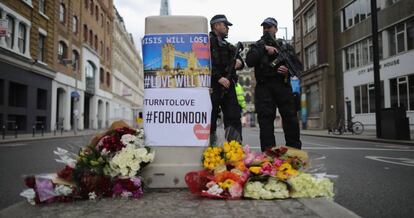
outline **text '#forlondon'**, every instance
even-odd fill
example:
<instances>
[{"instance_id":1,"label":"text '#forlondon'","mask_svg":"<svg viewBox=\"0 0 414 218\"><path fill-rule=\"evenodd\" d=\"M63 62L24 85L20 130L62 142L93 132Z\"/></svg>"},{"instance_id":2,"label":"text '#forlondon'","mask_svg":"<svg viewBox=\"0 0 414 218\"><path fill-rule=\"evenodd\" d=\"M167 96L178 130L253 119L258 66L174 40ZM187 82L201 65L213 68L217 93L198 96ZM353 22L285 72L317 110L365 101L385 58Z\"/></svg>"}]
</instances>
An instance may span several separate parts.
<instances>
[{"instance_id":1,"label":"text '#forlondon'","mask_svg":"<svg viewBox=\"0 0 414 218\"><path fill-rule=\"evenodd\" d=\"M145 115L145 122L148 123L171 124L206 124L207 122L207 112L184 111L183 111L147 111Z\"/></svg>"}]
</instances>

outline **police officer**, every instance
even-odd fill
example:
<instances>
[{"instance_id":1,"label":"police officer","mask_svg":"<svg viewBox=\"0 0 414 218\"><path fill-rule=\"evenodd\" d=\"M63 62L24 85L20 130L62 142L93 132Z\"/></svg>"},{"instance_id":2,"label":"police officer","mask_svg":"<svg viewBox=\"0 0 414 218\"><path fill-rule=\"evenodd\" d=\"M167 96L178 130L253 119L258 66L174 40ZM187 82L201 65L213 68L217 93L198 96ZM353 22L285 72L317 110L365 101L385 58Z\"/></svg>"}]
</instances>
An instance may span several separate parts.
<instances>
[{"instance_id":1,"label":"police officer","mask_svg":"<svg viewBox=\"0 0 414 218\"><path fill-rule=\"evenodd\" d=\"M226 15L215 15L210 21L211 31L209 35L210 37L210 43L212 67L211 86L212 90L211 94L212 108L211 120L210 139L210 144L215 144L216 140L217 118L221 108L225 128L232 127L239 135L241 140L242 129L241 122L241 108L238 103L235 88L235 84L238 78L236 73L226 72L226 67L232 64L232 60L235 54L235 47L225 40L228 36L229 26L233 25L227 20ZM236 58L235 69L241 69L245 66L241 57Z\"/></svg>"},{"instance_id":2,"label":"police officer","mask_svg":"<svg viewBox=\"0 0 414 218\"><path fill-rule=\"evenodd\" d=\"M249 48L246 58L246 64L250 67L254 67L256 80L255 95L255 108L258 115L258 120L260 128L260 140L262 152L276 145L274 133L274 122L276 115L276 108L278 108L282 118L284 132L285 136L286 146L301 149L300 133L298 120L296 112L294 100L288 74L288 68L284 65L279 65L276 69L271 66L271 62L276 58L277 52L276 48L268 44L265 38L266 33L275 39L278 22L273 18L269 17L262 22L263 30L263 37ZM278 38L277 43L287 43Z\"/></svg>"}]
</instances>

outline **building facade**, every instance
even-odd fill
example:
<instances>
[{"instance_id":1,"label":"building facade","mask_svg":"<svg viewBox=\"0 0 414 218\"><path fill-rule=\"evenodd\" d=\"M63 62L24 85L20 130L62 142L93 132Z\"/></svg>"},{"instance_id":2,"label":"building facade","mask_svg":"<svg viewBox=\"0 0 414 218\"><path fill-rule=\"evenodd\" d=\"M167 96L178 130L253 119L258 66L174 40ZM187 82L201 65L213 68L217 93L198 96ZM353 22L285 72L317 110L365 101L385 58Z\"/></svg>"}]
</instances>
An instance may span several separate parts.
<instances>
[{"instance_id":1,"label":"building facade","mask_svg":"<svg viewBox=\"0 0 414 218\"><path fill-rule=\"evenodd\" d=\"M113 25L114 30L113 33L113 40L112 65L113 81L112 94L113 92L112 111L113 116L112 119L117 120L123 120L132 126L136 126L136 119L142 111L143 103L143 87L144 89L143 80L143 65L142 60L137 50L131 34L126 29L123 19L115 8L115 19Z\"/></svg>"},{"instance_id":2,"label":"building facade","mask_svg":"<svg viewBox=\"0 0 414 218\"><path fill-rule=\"evenodd\" d=\"M369 129L375 129L375 91L374 84L371 30L370 1L366 0L341 0L334 3L334 10L335 56L336 74L338 78L338 90L342 90L338 99L345 118L353 117L353 121L360 121ZM411 65L414 58L414 4L409 0L377 0L380 60L380 72L382 107L388 108L393 107L405 107L410 123L414 122L414 70ZM414 128L412 124L410 129Z\"/></svg>"},{"instance_id":3,"label":"building facade","mask_svg":"<svg viewBox=\"0 0 414 218\"><path fill-rule=\"evenodd\" d=\"M85 0L79 1L61 0L56 3L55 10L57 12L55 22L55 63L56 77L53 83L52 108L52 120L55 128L62 128L68 130L75 128L75 122L77 125L76 129L98 129L108 127L110 118L110 108L112 96L112 72L111 60L112 44L113 2L110 0L101 1L95 0Z\"/></svg>"},{"instance_id":4,"label":"building facade","mask_svg":"<svg viewBox=\"0 0 414 218\"><path fill-rule=\"evenodd\" d=\"M304 71L301 75L302 101L306 101L306 107L302 107L302 124L306 124L306 128L313 129L319 129L326 128L330 122L335 121L338 113L337 110L338 106L337 104L335 68L333 34L333 20L332 1L312 0L293 0L294 20L294 39L293 45L298 56L302 61L304 65Z\"/></svg>"},{"instance_id":5,"label":"building facade","mask_svg":"<svg viewBox=\"0 0 414 218\"><path fill-rule=\"evenodd\" d=\"M53 43L55 39L54 18L55 20L54 5L54 0L47 4L43 1L35 0L4 0L0 2L0 19L4 19L8 21L8 26L6 36L0 38L0 127L4 128L8 131L18 130L20 132L31 132L32 128L49 130L51 127L51 106L52 82L55 77L53 53L54 48Z\"/></svg>"}]
</instances>

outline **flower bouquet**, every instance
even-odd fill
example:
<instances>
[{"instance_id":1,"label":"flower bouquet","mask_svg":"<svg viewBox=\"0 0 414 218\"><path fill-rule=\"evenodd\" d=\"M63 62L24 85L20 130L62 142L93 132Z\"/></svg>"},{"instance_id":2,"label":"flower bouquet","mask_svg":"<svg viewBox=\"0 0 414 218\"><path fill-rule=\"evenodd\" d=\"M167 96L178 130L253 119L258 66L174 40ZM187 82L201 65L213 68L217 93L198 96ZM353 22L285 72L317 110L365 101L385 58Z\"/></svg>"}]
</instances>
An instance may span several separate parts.
<instances>
[{"instance_id":1,"label":"flower bouquet","mask_svg":"<svg viewBox=\"0 0 414 218\"><path fill-rule=\"evenodd\" d=\"M205 149L202 160L204 169L200 171L187 173L185 180L190 190L194 194L211 198L234 199L238 199L242 197L243 189L244 185L248 178L249 172L243 161L245 155L240 143L234 140L229 142L224 142L223 146L215 147L211 146Z\"/></svg>"},{"instance_id":2,"label":"flower bouquet","mask_svg":"<svg viewBox=\"0 0 414 218\"><path fill-rule=\"evenodd\" d=\"M88 145L81 149L77 155L59 147L54 153L60 158L56 161L66 164L65 168L60 171L56 174L51 174L30 176L25 178L25 184L29 188L21 193L31 204L35 204L57 202L65 202L80 199L93 199L105 197L125 197L140 198L143 193L143 188L142 179L140 175L141 170L154 160L154 154L149 147L145 146L144 141L144 131L133 129L121 121L113 123L108 131L103 134L95 136Z\"/></svg>"},{"instance_id":3,"label":"flower bouquet","mask_svg":"<svg viewBox=\"0 0 414 218\"><path fill-rule=\"evenodd\" d=\"M317 178L302 171L308 166L308 157L306 152L292 148L282 146L270 149L263 153L257 152L251 152L248 146L245 146L246 157L244 161L250 172L250 177L244 188L244 197L256 199L271 199L298 198L331 197L333 197L333 184L328 178Z\"/></svg>"}]
</instances>

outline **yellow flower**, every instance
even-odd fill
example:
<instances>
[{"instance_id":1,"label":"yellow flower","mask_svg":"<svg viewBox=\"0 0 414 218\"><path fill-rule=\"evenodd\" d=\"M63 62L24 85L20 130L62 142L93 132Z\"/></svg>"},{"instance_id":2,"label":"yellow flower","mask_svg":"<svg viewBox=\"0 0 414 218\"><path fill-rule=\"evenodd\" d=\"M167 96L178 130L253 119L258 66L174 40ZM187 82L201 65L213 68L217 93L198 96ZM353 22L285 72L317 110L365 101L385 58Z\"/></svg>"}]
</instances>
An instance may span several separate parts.
<instances>
[{"instance_id":1,"label":"yellow flower","mask_svg":"<svg viewBox=\"0 0 414 218\"><path fill-rule=\"evenodd\" d=\"M224 182L220 183L219 182L219 186L223 189L228 189L236 182L230 179L226 179Z\"/></svg>"},{"instance_id":2,"label":"yellow flower","mask_svg":"<svg viewBox=\"0 0 414 218\"><path fill-rule=\"evenodd\" d=\"M90 163L92 166L96 166L99 165L99 162L94 160L91 160Z\"/></svg>"},{"instance_id":3,"label":"yellow flower","mask_svg":"<svg viewBox=\"0 0 414 218\"><path fill-rule=\"evenodd\" d=\"M259 174L261 170L261 167L255 166L249 168L250 172L254 173L255 174Z\"/></svg>"},{"instance_id":4,"label":"yellow flower","mask_svg":"<svg viewBox=\"0 0 414 218\"><path fill-rule=\"evenodd\" d=\"M294 176L298 174L298 171L292 168L292 167L289 163L285 162L277 169L276 177L282 180L285 180L292 176Z\"/></svg>"}]
</instances>

